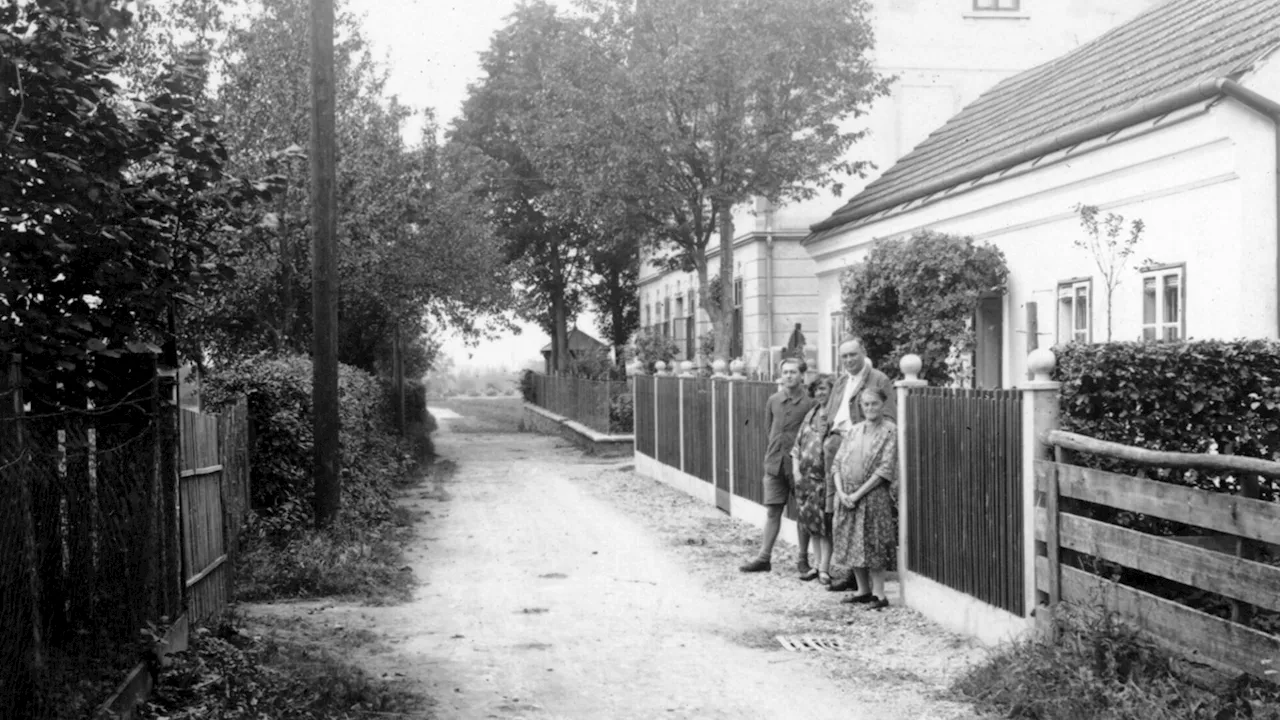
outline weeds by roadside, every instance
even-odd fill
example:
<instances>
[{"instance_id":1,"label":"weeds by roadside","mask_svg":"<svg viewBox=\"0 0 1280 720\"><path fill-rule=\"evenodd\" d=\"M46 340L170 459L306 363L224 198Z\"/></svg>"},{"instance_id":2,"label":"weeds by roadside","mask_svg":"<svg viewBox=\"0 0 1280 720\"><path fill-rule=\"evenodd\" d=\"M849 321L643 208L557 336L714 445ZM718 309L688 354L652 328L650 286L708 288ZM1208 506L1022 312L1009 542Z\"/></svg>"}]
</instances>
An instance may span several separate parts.
<instances>
[{"instance_id":1,"label":"weeds by roadside","mask_svg":"<svg viewBox=\"0 0 1280 720\"><path fill-rule=\"evenodd\" d=\"M1060 623L1059 641L1053 644L1027 641L1006 645L992 652L987 661L973 667L953 684L952 693L975 704L979 710L1002 717L1035 720L1232 720L1280 720L1280 691L1274 686L1247 678L1219 682L1212 690L1192 683L1178 667L1180 662L1110 615L1074 616Z\"/></svg>"},{"instance_id":2,"label":"weeds by roadside","mask_svg":"<svg viewBox=\"0 0 1280 720\"><path fill-rule=\"evenodd\" d=\"M375 678L343 662L320 647L248 634L229 620L212 629L199 628L192 632L189 650L171 655L174 665L165 669L150 701L140 708L139 720L218 718L222 720L350 720L373 717L389 719L429 717L426 700L407 691L396 682Z\"/></svg>"}]
</instances>

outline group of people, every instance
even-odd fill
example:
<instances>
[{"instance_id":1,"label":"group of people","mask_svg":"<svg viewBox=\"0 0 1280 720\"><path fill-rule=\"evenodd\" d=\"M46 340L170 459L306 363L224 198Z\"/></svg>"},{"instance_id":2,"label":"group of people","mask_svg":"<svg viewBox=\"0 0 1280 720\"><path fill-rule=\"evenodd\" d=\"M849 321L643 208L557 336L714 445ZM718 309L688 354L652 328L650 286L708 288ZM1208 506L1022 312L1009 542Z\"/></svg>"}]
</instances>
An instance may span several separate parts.
<instances>
[{"instance_id":1,"label":"group of people","mask_svg":"<svg viewBox=\"0 0 1280 720\"><path fill-rule=\"evenodd\" d=\"M856 337L840 344L840 376L820 375L805 386L806 363L800 358L788 358L781 363L781 389L767 400L766 417L769 430L763 477L763 503L768 511L760 553L739 568L744 572L763 572L772 570L772 553L787 502L794 493L798 511L799 577L806 582L817 579L831 591L854 591L841 600L879 610L889 605L884 587L885 571L893 562L897 544L897 467L896 398L891 380L868 361L862 340ZM810 564L810 546L817 550L817 565Z\"/></svg>"}]
</instances>

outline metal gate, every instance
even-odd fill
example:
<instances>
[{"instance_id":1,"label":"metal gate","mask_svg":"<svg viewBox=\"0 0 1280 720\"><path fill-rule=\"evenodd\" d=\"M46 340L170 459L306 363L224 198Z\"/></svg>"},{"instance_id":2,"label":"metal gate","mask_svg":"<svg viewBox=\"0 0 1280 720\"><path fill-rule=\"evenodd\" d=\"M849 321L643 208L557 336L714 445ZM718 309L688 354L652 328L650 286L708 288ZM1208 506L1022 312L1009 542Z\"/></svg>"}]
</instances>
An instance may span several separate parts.
<instances>
[{"instance_id":1,"label":"metal gate","mask_svg":"<svg viewBox=\"0 0 1280 720\"><path fill-rule=\"evenodd\" d=\"M908 395L903 420L906 424L906 505L907 569L1017 615L1025 616L1021 446L1022 391L930 388L913 388Z\"/></svg>"}]
</instances>

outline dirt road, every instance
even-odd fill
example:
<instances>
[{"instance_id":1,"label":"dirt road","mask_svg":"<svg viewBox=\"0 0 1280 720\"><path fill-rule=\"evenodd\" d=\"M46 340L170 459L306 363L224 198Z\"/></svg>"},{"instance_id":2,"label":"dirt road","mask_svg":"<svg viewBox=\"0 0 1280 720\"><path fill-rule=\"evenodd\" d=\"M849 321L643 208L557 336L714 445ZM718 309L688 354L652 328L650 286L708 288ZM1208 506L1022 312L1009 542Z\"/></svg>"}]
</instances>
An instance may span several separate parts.
<instances>
[{"instance_id":1,"label":"dirt road","mask_svg":"<svg viewBox=\"0 0 1280 720\"><path fill-rule=\"evenodd\" d=\"M627 473L622 461L591 461L556 439L538 435L485 432L505 428L467 416L467 406L443 415L436 449L455 469L408 493L403 502L423 517L419 538L409 552L410 565L422 582L410 604L388 607L356 607L328 604L266 606L250 612L281 618L306 612L309 621L351 637L350 658L375 673L404 679L434 698L434 718L885 718L962 717L962 706L913 696L913 691L868 695L869 688L831 671L832 663L861 662L855 658L784 651L773 638L779 626L775 608L764 602L707 582L676 546L708 541L673 537L645 520L663 514L646 496L610 489ZM628 505L646 504L644 512L627 512Z\"/></svg>"}]
</instances>

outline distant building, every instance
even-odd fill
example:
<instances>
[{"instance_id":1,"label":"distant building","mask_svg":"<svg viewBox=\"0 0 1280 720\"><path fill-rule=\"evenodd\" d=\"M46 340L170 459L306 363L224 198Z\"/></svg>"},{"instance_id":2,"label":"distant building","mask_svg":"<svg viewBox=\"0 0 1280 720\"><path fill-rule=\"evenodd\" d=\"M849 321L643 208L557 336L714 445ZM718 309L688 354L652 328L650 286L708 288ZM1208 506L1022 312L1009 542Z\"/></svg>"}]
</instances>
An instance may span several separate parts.
<instances>
[{"instance_id":1,"label":"distant building","mask_svg":"<svg viewBox=\"0 0 1280 720\"><path fill-rule=\"evenodd\" d=\"M608 351L609 346L574 326L568 333L568 346L570 358L575 359L589 357L601 351ZM548 374L552 373L552 343L549 343L542 348L541 353L544 359L544 372Z\"/></svg>"},{"instance_id":2,"label":"distant building","mask_svg":"<svg viewBox=\"0 0 1280 720\"><path fill-rule=\"evenodd\" d=\"M882 172L928 137L929 133L997 82L1077 47L1155 4L1152 0L886 0L873 4L872 22L876 37L876 67L882 74L896 76L891 95L876 102L868 115L850 126L869 128L870 135L852 149L852 157L872 161ZM797 322L803 329L820 368L827 372L835 368L833 346L838 343L842 322L825 280L821 300L816 277L819 262L831 266L830 258L816 258L800 243L809 233L809 227L831 213L829 195L808 202L773 208L762 201L735 211L734 262L735 266L732 356L744 358L752 369L779 356ZM642 261L638 288L642 327L673 338L681 351L681 359L690 359L697 353L698 337L710 330L709 316L699 308L697 274L663 271ZM846 178L845 193L858 194L875 175L864 180ZM1000 118L988 118L991 127L971 129L976 135L999 132ZM717 268L718 251L709 252L711 268Z\"/></svg>"}]
</instances>

